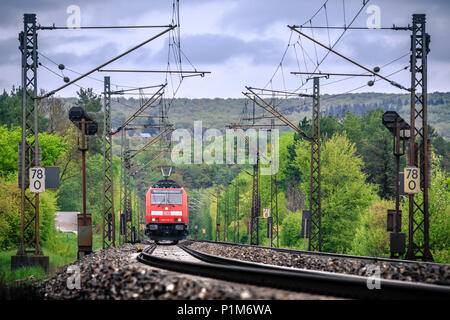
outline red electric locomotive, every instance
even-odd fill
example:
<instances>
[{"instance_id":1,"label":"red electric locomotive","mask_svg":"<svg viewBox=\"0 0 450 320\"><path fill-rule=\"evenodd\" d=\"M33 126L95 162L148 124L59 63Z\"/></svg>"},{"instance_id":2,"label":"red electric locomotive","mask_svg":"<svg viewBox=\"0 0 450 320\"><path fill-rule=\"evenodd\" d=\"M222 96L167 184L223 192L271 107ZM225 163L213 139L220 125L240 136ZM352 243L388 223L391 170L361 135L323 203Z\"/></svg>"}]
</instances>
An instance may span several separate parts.
<instances>
[{"instance_id":1,"label":"red electric locomotive","mask_svg":"<svg viewBox=\"0 0 450 320\"><path fill-rule=\"evenodd\" d=\"M145 232L148 237L157 243L162 240L170 240L176 243L180 240L185 239L188 231L188 196L184 189L178 185L175 181L166 179L157 182L147 191L146 198L146 228Z\"/></svg>"}]
</instances>

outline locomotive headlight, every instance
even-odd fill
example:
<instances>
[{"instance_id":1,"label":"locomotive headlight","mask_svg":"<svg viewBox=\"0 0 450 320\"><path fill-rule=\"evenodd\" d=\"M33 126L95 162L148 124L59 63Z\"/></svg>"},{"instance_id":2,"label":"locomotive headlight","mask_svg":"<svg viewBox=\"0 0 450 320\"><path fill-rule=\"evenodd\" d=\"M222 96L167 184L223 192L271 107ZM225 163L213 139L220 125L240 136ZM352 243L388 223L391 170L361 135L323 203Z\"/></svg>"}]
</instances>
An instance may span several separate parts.
<instances>
[{"instance_id":1,"label":"locomotive headlight","mask_svg":"<svg viewBox=\"0 0 450 320\"><path fill-rule=\"evenodd\" d=\"M180 218L178 218L177 221L180 222L183 220Z\"/></svg>"}]
</instances>

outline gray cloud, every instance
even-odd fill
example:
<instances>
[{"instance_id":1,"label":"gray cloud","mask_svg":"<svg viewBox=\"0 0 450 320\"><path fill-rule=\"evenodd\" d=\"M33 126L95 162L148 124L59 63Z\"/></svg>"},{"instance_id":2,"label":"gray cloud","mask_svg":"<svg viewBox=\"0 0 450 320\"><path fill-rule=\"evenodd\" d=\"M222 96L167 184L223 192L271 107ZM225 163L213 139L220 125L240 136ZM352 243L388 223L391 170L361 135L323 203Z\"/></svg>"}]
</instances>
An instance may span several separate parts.
<instances>
[{"instance_id":1,"label":"gray cloud","mask_svg":"<svg viewBox=\"0 0 450 320\"><path fill-rule=\"evenodd\" d=\"M191 35L183 38L183 50L189 58L191 60L201 64L210 64L223 63L233 58L242 57L250 58L256 64L273 64L279 57L281 47L283 43L275 39L266 39L247 41L228 35L206 34L200 35ZM167 50L157 54L161 60L166 59L167 55Z\"/></svg>"},{"instance_id":2,"label":"gray cloud","mask_svg":"<svg viewBox=\"0 0 450 320\"><path fill-rule=\"evenodd\" d=\"M273 0L180 0L182 27L182 50L199 70L206 64L211 69L220 66L245 63L249 73L261 75L261 69L275 70L288 43L289 30L284 25L305 23L325 1ZM65 25L67 17L66 8L73 3L81 7L83 25L133 24L150 15L169 23L172 15L172 0L117 0L106 3L99 0L43 0L39 1L11 0L2 0L0 7L0 51L2 58L0 65L0 83L2 87L10 87L20 76L20 54L18 48L17 34L23 27L23 12L35 12L41 25ZM120 53L119 47L130 47L136 43L137 32L130 39L119 37L121 31L102 31L101 35L89 31L76 33L61 31L39 32L39 49L58 63L63 63L79 71L85 71ZM427 13L427 30L432 37L429 67L450 65L450 42L448 38L450 0L397 0L372 0L368 3L378 5L381 9L381 24L385 26L410 24L412 13ZM409 51L410 31L347 31L336 49L347 53L357 61L369 67L383 64ZM157 50L152 45L143 47L121 61L126 61L144 69L150 65L167 66L167 39L163 48ZM203 31L198 27L203 21L189 22L197 25L190 26L184 12L198 12L206 17L215 16L205 10L211 2L214 8L223 8L223 15L215 22L214 31L205 26ZM327 5L329 25L343 25L342 0L329 0ZM330 53L321 71L327 71L351 65ZM283 63L286 72L297 69L297 59L291 47ZM346 0L346 23L361 5L362 0ZM311 23L317 25L326 25L326 18L322 10ZM363 11L353 25L364 26L368 15ZM315 60L314 48L304 39L308 54ZM449 89L449 83L441 82L436 84L442 92ZM17 67L17 74L8 75L5 66ZM327 42L326 32L316 31L315 36ZM447 70L442 69L436 78L443 79ZM297 52L302 69L304 64L301 52ZM275 25L286 28L286 33L281 32L282 28L273 31ZM77 49L94 48L88 53ZM330 37L335 38L340 33L332 32ZM318 50L319 60L325 51ZM40 62L53 66L41 57ZM198 90L199 97L203 95L201 86ZM273 72L267 72L267 81ZM429 82L431 87L434 78L430 77ZM215 77L226 77L218 73ZM63 47L70 44L70 50ZM401 63L408 62L408 56ZM156 21L147 21L150 25ZM226 94L233 95L225 89ZM348 69L353 72L359 69ZM251 78L248 74L242 77ZM220 84L226 87L225 81ZM135 80L130 76L129 81Z\"/></svg>"}]
</instances>

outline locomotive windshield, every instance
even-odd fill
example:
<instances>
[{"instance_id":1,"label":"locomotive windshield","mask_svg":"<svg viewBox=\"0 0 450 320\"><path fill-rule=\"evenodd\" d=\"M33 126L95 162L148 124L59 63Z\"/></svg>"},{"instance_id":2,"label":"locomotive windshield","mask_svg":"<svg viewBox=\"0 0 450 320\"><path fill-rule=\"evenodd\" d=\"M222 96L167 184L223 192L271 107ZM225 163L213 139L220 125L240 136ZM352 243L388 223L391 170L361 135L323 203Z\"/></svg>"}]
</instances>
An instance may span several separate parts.
<instances>
[{"instance_id":1,"label":"locomotive windshield","mask_svg":"<svg viewBox=\"0 0 450 320\"><path fill-rule=\"evenodd\" d=\"M166 205L164 204L181 205L182 203L182 194L181 190L152 190L151 195L151 203L154 204L159 204Z\"/></svg>"}]
</instances>

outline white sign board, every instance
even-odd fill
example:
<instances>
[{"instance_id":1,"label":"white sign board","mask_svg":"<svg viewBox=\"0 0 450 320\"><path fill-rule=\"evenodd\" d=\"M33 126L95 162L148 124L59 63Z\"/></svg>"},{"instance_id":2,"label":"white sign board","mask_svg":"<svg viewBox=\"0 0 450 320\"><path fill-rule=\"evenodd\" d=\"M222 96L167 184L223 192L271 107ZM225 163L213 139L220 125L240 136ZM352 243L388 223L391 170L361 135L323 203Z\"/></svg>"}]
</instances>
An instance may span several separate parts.
<instances>
[{"instance_id":1,"label":"white sign board","mask_svg":"<svg viewBox=\"0 0 450 320\"><path fill-rule=\"evenodd\" d=\"M34 167L30 168L30 192L33 193L41 193L45 191L45 169L41 167Z\"/></svg>"},{"instance_id":2,"label":"white sign board","mask_svg":"<svg viewBox=\"0 0 450 320\"><path fill-rule=\"evenodd\" d=\"M415 167L411 167L409 166L404 168L404 187L405 193L410 194L420 193L420 172L419 168Z\"/></svg>"}]
</instances>

